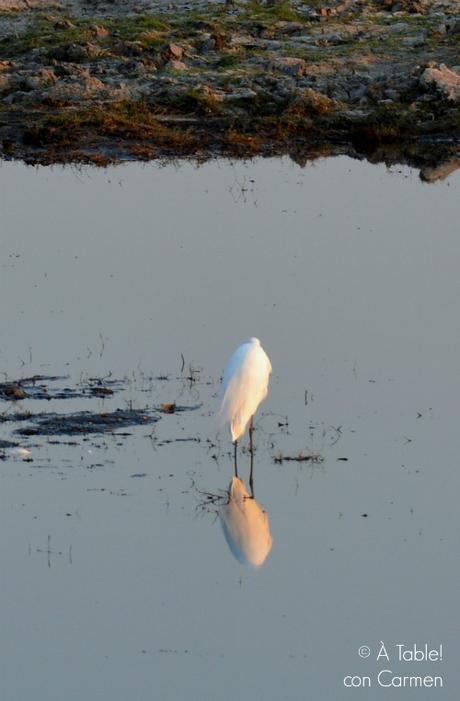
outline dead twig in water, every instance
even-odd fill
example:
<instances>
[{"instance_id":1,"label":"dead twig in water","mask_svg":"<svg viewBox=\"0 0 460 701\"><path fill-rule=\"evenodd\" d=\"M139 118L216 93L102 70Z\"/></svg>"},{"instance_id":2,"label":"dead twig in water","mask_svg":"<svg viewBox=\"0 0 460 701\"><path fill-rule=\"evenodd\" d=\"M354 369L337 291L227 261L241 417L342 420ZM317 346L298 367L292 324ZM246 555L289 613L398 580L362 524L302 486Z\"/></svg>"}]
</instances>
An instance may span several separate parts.
<instances>
[{"instance_id":1,"label":"dead twig in water","mask_svg":"<svg viewBox=\"0 0 460 701\"><path fill-rule=\"evenodd\" d=\"M289 456L279 455L274 457L274 462L277 464L281 464L286 461L287 462L310 462L314 464L320 464L324 462L324 458L320 454L316 453L312 453L306 454L300 453L296 456Z\"/></svg>"},{"instance_id":2,"label":"dead twig in water","mask_svg":"<svg viewBox=\"0 0 460 701\"><path fill-rule=\"evenodd\" d=\"M99 338L101 342L101 347L99 355L100 358L102 358L105 348L105 340L102 334L103 333L99 333Z\"/></svg>"},{"instance_id":3,"label":"dead twig in water","mask_svg":"<svg viewBox=\"0 0 460 701\"><path fill-rule=\"evenodd\" d=\"M218 518L219 508L222 505L228 503L229 496L227 491L221 491L220 493L210 492L206 490L202 490L198 488L194 479L192 477L192 489L194 490L197 501L195 508L195 514L213 513L215 517L213 523Z\"/></svg>"}]
</instances>

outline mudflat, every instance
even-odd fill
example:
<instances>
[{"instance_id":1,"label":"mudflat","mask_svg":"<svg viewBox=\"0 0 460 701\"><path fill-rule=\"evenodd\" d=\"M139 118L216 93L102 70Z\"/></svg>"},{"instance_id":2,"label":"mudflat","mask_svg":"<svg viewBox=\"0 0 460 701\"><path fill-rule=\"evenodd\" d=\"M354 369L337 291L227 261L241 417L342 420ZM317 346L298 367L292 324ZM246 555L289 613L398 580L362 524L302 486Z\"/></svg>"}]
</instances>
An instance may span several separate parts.
<instances>
[{"instance_id":1,"label":"mudflat","mask_svg":"<svg viewBox=\"0 0 460 701\"><path fill-rule=\"evenodd\" d=\"M376 161L403 162L423 168L428 179L438 179L458 167L460 127L460 16L458 3L451 0L344 0L276 3L242 2L227 4L197 2L167 5L156 2L56 2L45 0L0 0L0 156L23 159L29 162L90 162L103 164L129 159L235 157L289 154L298 162L318 156L344 153Z\"/></svg>"}]
</instances>

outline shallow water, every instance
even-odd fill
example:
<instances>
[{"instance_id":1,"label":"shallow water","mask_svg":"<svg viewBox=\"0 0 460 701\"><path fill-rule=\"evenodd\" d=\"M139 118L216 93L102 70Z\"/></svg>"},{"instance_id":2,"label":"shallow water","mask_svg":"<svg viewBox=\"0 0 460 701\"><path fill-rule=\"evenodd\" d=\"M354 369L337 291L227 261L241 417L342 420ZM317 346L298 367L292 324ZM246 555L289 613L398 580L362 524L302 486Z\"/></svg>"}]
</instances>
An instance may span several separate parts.
<instances>
[{"instance_id":1,"label":"shallow water","mask_svg":"<svg viewBox=\"0 0 460 701\"><path fill-rule=\"evenodd\" d=\"M2 701L237 699L356 699L361 692L343 687L345 675L369 675L372 684L360 696L375 700L399 691L378 686L376 672L387 667L396 674L443 675L443 688L400 692L434 699L457 699L458 488L459 298L458 173L435 185L422 184L414 172L336 158L302 169L286 160L159 167L132 164L107 170L40 168L5 162L0 169L2 333L0 359L8 379L40 374L67 374L72 386L96 375L124 379L123 388L110 398L2 401L1 412L156 408L172 401L190 410L161 416L157 423L122 431L131 435L78 437L72 446L33 436L20 441L32 451L33 463L10 456L0 464L0 526L2 614L0 693ZM261 338L274 367L270 393L257 417L254 496L267 511L273 544L264 566L255 571L242 566L231 554L218 519L216 496L228 487L233 471L230 441L215 422L219 377L232 349L251 334ZM397 662L395 644L443 644L443 660L436 662ZM276 462L274 458L319 455L318 462ZM240 475L247 481L250 456L240 453ZM381 640L387 644L390 660L375 660ZM2 423L0 438L11 439L15 424ZM369 644L372 656L360 660L357 649Z\"/></svg>"}]
</instances>

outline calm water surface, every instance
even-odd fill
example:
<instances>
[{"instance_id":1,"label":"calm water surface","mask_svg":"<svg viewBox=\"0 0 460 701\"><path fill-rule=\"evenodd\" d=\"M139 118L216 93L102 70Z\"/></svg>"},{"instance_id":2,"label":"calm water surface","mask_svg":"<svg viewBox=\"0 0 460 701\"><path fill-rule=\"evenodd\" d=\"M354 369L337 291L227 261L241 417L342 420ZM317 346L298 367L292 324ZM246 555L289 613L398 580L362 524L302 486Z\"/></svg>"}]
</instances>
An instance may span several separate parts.
<instances>
[{"instance_id":1,"label":"calm water surface","mask_svg":"<svg viewBox=\"0 0 460 701\"><path fill-rule=\"evenodd\" d=\"M32 451L33 463L10 456L0 464L1 639L0 692L1 701L264 700L419 698L455 700L458 692L459 471L458 450L460 243L458 220L459 174L438 185L422 185L415 172L336 158L302 169L286 160L159 167L132 164L108 170L40 168L6 162L0 169L1 243L1 368L8 378L41 374L68 374L70 384L95 375L126 379L125 389L109 399L3 402L0 411L64 411L154 407L172 401L190 409L128 431L132 435L78 437L72 446L33 437L22 441ZM220 374L233 348L252 334L261 338L274 366L270 395L259 412L255 437L255 494L268 516L273 545L264 565L255 571L242 566L231 553L219 522L216 496L228 487L233 471L230 441L215 419ZM385 668L397 675L442 675L443 688L415 690L378 687L376 674ZM443 645L442 661L398 663L395 644ZM343 687L345 675L368 675L372 687L356 691ZM275 457L317 453L321 463L275 462ZM240 475L247 481L250 456L240 454ZM10 439L15 426L3 421L0 438ZM376 659L381 640L386 643L390 659ZM360 660L359 646L368 644L372 656Z\"/></svg>"}]
</instances>

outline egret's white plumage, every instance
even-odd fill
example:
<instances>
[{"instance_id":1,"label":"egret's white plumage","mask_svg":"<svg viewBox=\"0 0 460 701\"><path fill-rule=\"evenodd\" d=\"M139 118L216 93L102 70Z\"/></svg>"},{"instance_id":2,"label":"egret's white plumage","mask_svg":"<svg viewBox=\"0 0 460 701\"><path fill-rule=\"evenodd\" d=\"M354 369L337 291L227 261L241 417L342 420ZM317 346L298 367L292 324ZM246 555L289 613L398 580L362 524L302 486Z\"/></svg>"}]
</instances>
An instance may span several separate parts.
<instances>
[{"instance_id":1,"label":"egret's white plumage","mask_svg":"<svg viewBox=\"0 0 460 701\"><path fill-rule=\"evenodd\" d=\"M225 369L222 384L222 400L220 412L222 423L229 423L232 441L236 442L243 435L250 420L256 412L259 405L267 396L269 379L272 368L269 358L261 346L259 339L253 337L238 347L230 359Z\"/></svg>"},{"instance_id":2,"label":"egret's white plumage","mask_svg":"<svg viewBox=\"0 0 460 701\"><path fill-rule=\"evenodd\" d=\"M234 477L230 485L228 503L220 507L219 514L225 537L232 553L240 563L259 568L265 561L272 547L272 539L268 516L266 512L255 499L251 497L241 479Z\"/></svg>"}]
</instances>

